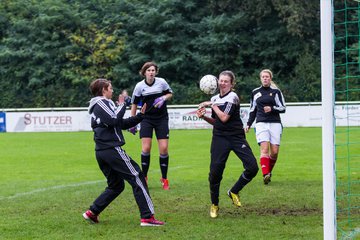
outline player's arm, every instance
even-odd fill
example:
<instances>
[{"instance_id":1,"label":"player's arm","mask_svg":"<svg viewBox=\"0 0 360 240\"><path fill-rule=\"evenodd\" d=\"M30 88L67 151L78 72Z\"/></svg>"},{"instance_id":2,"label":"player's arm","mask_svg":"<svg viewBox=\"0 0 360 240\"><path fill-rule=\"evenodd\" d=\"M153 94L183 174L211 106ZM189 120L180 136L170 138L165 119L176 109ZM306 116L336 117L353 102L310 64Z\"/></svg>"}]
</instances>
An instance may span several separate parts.
<instances>
[{"instance_id":1,"label":"player's arm","mask_svg":"<svg viewBox=\"0 0 360 240\"><path fill-rule=\"evenodd\" d=\"M166 101L170 100L173 96L173 94L169 92L170 93L168 93L164 95L165 99L165 101Z\"/></svg>"},{"instance_id":2,"label":"player's arm","mask_svg":"<svg viewBox=\"0 0 360 240\"><path fill-rule=\"evenodd\" d=\"M165 81L165 84L164 82L163 87L164 91L163 91L165 99L163 100L167 101L170 100L173 96L173 92L169 84Z\"/></svg>"},{"instance_id":3,"label":"player's arm","mask_svg":"<svg viewBox=\"0 0 360 240\"><path fill-rule=\"evenodd\" d=\"M211 117L209 117L205 115L206 113L206 108L204 107L199 107L197 111L197 113L196 111L198 117L203 119L207 122L212 125L214 125L215 119Z\"/></svg>"},{"instance_id":4,"label":"player's arm","mask_svg":"<svg viewBox=\"0 0 360 240\"><path fill-rule=\"evenodd\" d=\"M203 119L207 122L212 125L214 125L215 121L215 119L207 116L203 116Z\"/></svg>"},{"instance_id":5,"label":"player's arm","mask_svg":"<svg viewBox=\"0 0 360 240\"><path fill-rule=\"evenodd\" d=\"M138 106L141 101L141 88L138 83L135 87L133 91L132 98L131 96L131 101L130 116L135 116L137 111Z\"/></svg>"},{"instance_id":6,"label":"player's arm","mask_svg":"<svg viewBox=\"0 0 360 240\"><path fill-rule=\"evenodd\" d=\"M143 120L145 112L146 107L146 103L145 103L142 108L140 112L135 115L125 119L122 119L122 123L121 128L123 129L127 129L135 127L138 124Z\"/></svg>"},{"instance_id":7,"label":"player's arm","mask_svg":"<svg viewBox=\"0 0 360 240\"><path fill-rule=\"evenodd\" d=\"M136 116L137 107L138 105L134 103L131 106L130 112L130 116L132 117L136 117L137 115ZM134 135L136 134L137 130L136 124L134 125L133 125L130 127L129 127L128 131ZM143 119L143 115L141 119L139 122ZM123 129L125 129L124 127ZM146 107L146 104L145 105Z\"/></svg>"},{"instance_id":8,"label":"player's arm","mask_svg":"<svg viewBox=\"0 0 360 240\"><path fill-rule=\"evenodd\" d=\"M110 107L109 102L105 100L102 100L98 101L95 107L93 112L95 116L101 120L101 121L104 125L112 127L113 126L117 126L121 124L123 113L125 111L122 111L124 107L124 105L123 105L119 107L114 111L112 107Z\"/></svg>"},{"instance_id":9,"label":"player's arm","mask_svg":"<svg viewBox=\"0 0 360 240\"><path fill-rule=\"evenodd\" d=\"M166 101L167 101L172 98L173 95L172 92L166 91L166 93L160 97L156 98L154 101L153 106L156 108L161 108L165 102Z\"/></svg>"},{"instance_id":10,"label":"player's arm","mask_svg":"<svg viewBox=\"0 0 360 240\"><path fill-rule=\"evenodd\" d=\"M274 106L273 105L272 110L279 113L285 113L286 109L285 101L282 93L281 92L280 90L279 92L275 94L275 100L276 106Z\"/></svg>"},{"instance_id":11,"label":"player's arm","mask_svg":"<svg viewBox=\"0 0 360 240\"><path fill-rule=\"evenodd\" d=\"M199 108L206 107L208 107L212 105L212 102L210 101L205 101L199 104Z\"/></svg>"},{"instance_id":12,"label":"player's arm","mask_svg":"<svg viewBox=\"0 0 360 240\"><path fill-rule=\"evenodd\" d=\"M134 103L131 105L131 109L130 112L131 116L135 116L136 115L137 107L138 105Z\"/></svg>"},{"instance_id":13,"label":"player's arm","mask_svg":"<svg viewBox=\"0 0 360 240\"><path fill-rule=\"evenodd\" d=\"M257 111L256 101L254 101L254 95L252 92L252 95L250 103L249 116L248 120L247 125L245 128L245 132L248 132L251 126L255 120Z\"/></svg>"},{"instance_id":14,"label":"player's arm","mask_svg":"<svg viewBox=\"0 0 360 240\"><path fill-rule=\"evenodd\" d=\"M220 110L218 106L216 105L212 105L212 109L216 115L217 115L221 122L225 123L229 120L230 116L230 115Z\"/></svg>"}]
</instances>

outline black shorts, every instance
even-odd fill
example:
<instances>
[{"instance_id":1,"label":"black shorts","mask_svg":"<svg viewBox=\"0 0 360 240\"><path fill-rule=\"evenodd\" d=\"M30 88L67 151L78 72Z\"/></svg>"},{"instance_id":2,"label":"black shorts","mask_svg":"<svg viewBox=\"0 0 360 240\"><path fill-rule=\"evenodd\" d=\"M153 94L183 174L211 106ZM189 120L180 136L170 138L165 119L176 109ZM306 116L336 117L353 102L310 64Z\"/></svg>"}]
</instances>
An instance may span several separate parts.
<instances>
[{"instance_id":1,"label":"black shorts","mask_svg":"<svg viewBox=\"0 0 360 240\"><path fill-rule=\"evenodd\" d=\"M168 122L169 122L168 118L162 118L160 119L144 119L140 124L140 138L152 138L153 134L153 130L155 130L156 138L159 139L169 139L169 126Z\"/></svg>"}]
</instances>

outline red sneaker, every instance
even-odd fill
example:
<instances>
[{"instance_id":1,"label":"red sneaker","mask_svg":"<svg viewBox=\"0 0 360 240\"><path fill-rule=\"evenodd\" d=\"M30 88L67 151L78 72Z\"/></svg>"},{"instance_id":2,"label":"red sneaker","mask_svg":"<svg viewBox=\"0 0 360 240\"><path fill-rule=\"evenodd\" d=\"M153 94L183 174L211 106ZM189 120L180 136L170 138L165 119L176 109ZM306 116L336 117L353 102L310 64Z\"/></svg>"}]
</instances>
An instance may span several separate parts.
<instances>
[{"instance_id":1,"label":"red sneaker","mask_svg":"<svg viewBox=\"0 0 360 240\"><path fill-rule=\"evenodd\" d=\"M140 226L161 226L165 224L166 223L155 219L153 215L152 217L148 218L142 218L141 221Z\"/></svg>"},{"instance_id":2,"label":"red sneaker","mask_svg":"<svg viewBox=\"0 0 360 240\"><path fill-rule=\"evenodd\" d=\"M84 214L83 212L83 218L89 222L93 224L98 223L99 223L99 216L94 214L91 210L87 210Z\"/></svg>"},{"instance_id":3,"label":"red sneaker","mask_svg":"<svg viewBox=\"0 0 360 240\"><path fill-rule=\"evenodd\" d=\"M169 190L169 183L168 179L161 178L160 181L162 185L162 188L165 190Z\"/></svg>"}]
</instances>

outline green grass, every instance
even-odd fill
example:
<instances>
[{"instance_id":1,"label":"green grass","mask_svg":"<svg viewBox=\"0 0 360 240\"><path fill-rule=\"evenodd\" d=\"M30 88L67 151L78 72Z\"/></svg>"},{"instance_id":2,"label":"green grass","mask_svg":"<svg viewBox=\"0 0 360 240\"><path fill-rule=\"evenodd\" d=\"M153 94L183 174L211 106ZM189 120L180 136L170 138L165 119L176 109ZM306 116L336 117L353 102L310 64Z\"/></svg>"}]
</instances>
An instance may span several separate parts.
<instances>
[{"instance_id":1,"label":"green grass","mask_svg":"<svg viewBox=\"0 0 360 240\"><path fill-rule=\"evenodd\" d=\"M210 198L208 180L211 130L172 130L169 149L170 159L169 176L171 191L162 191L159 181L160 175L157 144L153 142L152 159L149 175L150 193L155 204L156 217L167 222L164 227L154 228L140 228L139 223L139 213L133 197L131 187L127 184L125 190L100 216L101 224L91 225L83 220L81 215L104 189L106 185L105 179L98 168L94 155L94 145L91 132L55 133L0 133L0 163L1 167L0 182L0 239L194 239L322 239L323 233L322 222L322 189L321 128L285 128L278 162L274 171L272 182L267 186L263 185L260 171L252 182L240 192L243 208L235 209L226 195L226 190L231 187L243 170L240 161L232 153L227 164L221 186L220 207L220 216L216 219L209 219ZM140 139L124 132L127 143L123 149L139 163L140 149ZM255 142L255 137L252 131L247 137L257 158L259 155L259 148Z\"/></svg>"}]
</instances>

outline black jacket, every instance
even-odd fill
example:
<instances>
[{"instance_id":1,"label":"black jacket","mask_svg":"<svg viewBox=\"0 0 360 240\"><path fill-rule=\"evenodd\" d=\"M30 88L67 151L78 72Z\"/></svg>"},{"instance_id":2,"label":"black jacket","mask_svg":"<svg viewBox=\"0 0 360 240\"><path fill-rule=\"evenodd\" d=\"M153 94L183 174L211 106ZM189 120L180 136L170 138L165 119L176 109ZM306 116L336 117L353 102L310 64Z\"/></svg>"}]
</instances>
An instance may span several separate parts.
<instances>
[{"instance_id":1,"label":"black jacket","mask_svg":"<svg viewBox=\"0 0 360 240\"><path fill-rule=\"evenodd\" d=\"M282 92L278 88L270 87L266 87L260 86L262 87L257 88L252 91L250 106L250 111L249 118L247 124L250 127L256 118L256 122L264 122L281 123L280 113L285 113L286 109L285 101ZM270 106L272 110L271 112L265 113L264 106Z\"/></svg>"},{"instance_id":2,"label":"black jacket","mask_svg":"<svg viewBox=\"0 0 360 240\"><path fill-rule=\"evenodd\" d=\"M97 151L111 148L124 145L125 141L121 130L130 128L135 126L142 121L144 115L141 113L139 113L135 116L124 119L123 117L125 113L126 109L125 103L116 107L113 101L109 99L102 97L95 97L91 99L89 109L88 111L91 116L91 126L94 132L94 140L96 144L95 149Z\"/></svg>"}]
</instances>

